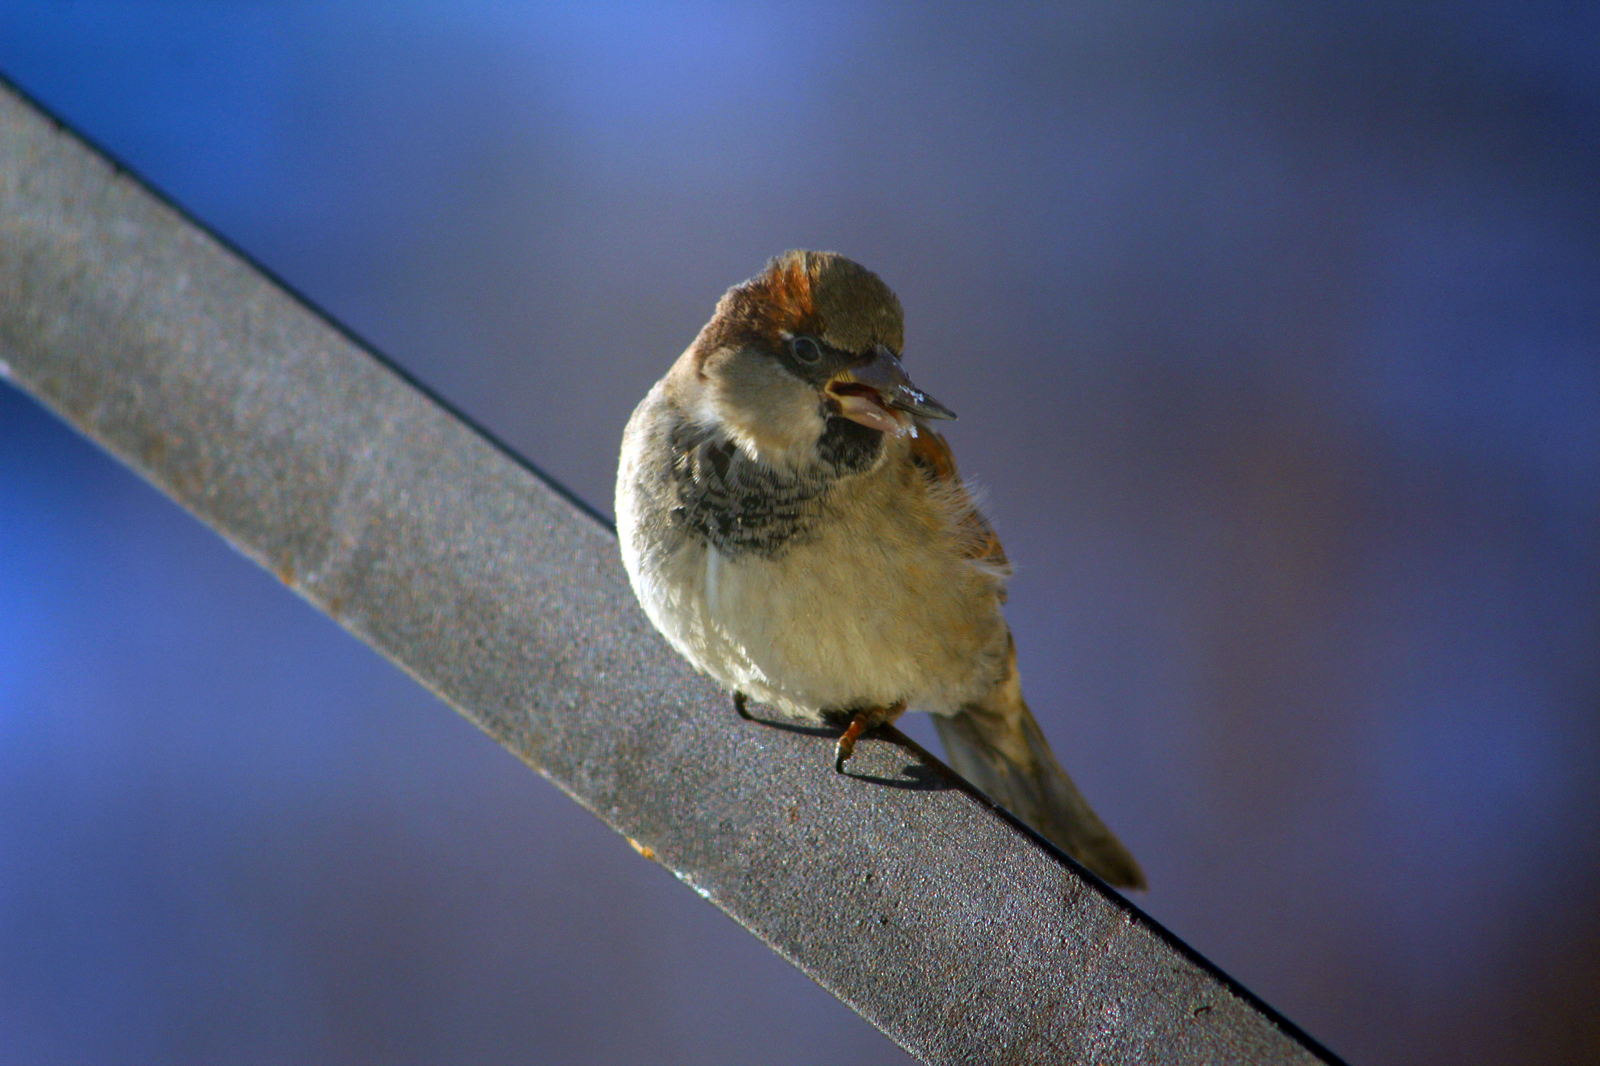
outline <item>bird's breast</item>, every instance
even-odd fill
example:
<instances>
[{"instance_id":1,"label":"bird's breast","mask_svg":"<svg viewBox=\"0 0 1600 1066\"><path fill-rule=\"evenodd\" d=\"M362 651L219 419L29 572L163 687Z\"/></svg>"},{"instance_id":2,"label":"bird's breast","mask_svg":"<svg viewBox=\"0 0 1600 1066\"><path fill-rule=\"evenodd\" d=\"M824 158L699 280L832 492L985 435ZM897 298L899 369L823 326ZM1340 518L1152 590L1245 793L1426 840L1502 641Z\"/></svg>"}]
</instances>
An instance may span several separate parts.
<instances>
[{"instance_id":1,"label":"bird's breast","mask_svg":"<svg viewBox=\"0 0 1600 1066\"><path fill-rule=\"evenodd\" d=\"M844 508L825 513L808 539L779 554L727 553L709 545L705 553L703 599L706 620L733 653L725 682L795 715L906 701L928 710L951 711L992 682L1004 644L1005 625L998 612L998 582L952 551L949 539L904 511Z\"/></svg>"}]
</instances>

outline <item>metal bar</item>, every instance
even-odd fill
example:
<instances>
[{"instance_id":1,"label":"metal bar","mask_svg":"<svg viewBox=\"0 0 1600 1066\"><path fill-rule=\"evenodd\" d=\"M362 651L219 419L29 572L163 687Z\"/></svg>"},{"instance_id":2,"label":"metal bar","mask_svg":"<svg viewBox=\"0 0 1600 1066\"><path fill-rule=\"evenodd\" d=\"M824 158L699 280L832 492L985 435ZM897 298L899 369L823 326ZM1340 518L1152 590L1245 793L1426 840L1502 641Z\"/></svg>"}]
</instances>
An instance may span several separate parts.
<instances>
[{"instance_id":1,"label":"metal bar","mask_svg":"<svg viewBox=\"0 0 1600 1066\"><path fill-rule=\"evenodd\" d=\"M0 82L0 371L122 460L454 707L899 1043L928 1062L1290 1063L1336 1060L1138 911L970 791L941 764L902 738L863 743L852 768L877 782L833 773L829 738L739 722L725 697L673 655L636 608L605 523L18 94Z\"/></svg>"}]
</instances>

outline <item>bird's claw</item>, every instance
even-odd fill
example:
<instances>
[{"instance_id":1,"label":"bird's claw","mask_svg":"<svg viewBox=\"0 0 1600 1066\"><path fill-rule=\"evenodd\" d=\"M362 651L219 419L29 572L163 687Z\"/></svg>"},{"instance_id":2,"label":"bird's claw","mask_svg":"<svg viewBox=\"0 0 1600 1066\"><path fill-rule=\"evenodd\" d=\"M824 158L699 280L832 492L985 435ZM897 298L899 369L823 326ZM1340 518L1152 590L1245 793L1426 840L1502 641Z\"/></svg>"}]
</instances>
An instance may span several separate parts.
<instances>
[{"instance_id":1,"label":"bird's claw","mask_svg":"<svg viewBox=\"0 0 1600 1066\"><path fill-rule=\"evenodd\" d=\"M849 725L837 741L834 766L837 773L843 774L845 764L853 755L857 740L865 731L870 720L868 711L857 712Z\"/></svg>"}]
</instances>

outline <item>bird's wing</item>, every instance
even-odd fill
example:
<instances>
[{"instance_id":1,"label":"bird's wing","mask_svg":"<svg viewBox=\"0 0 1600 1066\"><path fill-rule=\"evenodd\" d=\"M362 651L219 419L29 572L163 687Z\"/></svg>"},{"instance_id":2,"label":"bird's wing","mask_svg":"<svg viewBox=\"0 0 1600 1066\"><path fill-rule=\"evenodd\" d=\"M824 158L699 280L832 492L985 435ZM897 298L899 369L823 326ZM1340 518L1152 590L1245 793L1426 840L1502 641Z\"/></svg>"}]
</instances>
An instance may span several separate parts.
<instances>
[{"instance_id":1,"label":"bird's wing","mask_svg":"<svg viewBox=\"0 0 1600 1066\"><path fill-rule=\"evenodd\" d=\"M913 460L923 472L933 492L942 498L950 509L954 525L961 535L961 555L1008 576L1011 565L993 527L979 508L959 476L951 449L941 434L929 428L919 420L911 444Z\"/></svg>"}]
</instances>

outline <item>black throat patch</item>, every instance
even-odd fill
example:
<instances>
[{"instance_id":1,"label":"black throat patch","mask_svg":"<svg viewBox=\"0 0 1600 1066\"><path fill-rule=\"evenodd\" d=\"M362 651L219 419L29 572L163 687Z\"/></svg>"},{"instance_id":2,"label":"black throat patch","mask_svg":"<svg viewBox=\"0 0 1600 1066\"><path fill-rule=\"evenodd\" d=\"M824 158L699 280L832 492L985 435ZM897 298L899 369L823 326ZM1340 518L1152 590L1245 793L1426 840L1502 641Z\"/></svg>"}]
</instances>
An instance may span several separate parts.
<instances>
[{"instance_id":1,"label":"black throat patch","mask_svg":"<svg viewBox=\"0 0 1600 1066\"><path fill-rule=\"evenodd\" d=\"M671 434L673 490L677 503L671 510L672 519L728 556L749 553L773 559L790 548L813 541L824 498L839 478L871 469L884 443L880 432L836 416L829 419L818 443L818 465L798 474L781 473L748 458L731 440L682 423Z\"/></svg>"}]
</instances>

